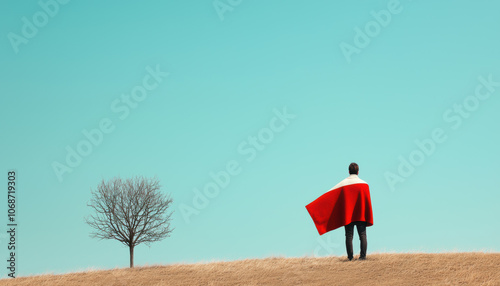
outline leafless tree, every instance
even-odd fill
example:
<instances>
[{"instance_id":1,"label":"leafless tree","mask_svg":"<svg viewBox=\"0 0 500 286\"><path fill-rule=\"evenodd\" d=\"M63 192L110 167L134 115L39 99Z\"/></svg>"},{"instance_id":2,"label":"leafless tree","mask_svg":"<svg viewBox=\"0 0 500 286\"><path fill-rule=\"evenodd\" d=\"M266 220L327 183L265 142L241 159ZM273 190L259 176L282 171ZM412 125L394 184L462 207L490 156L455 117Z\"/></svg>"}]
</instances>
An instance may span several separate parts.
<instances>
[{"instance_id":1,"label":"leafless tree","mask_svg":"<svg viewBox=\"0 0 500 286\"><path fill-rule=\"evenodd\" d=\"M92 197L90 203L86 203L96 212L85 219L86 223L90 225L95 231L89 235L94 238L105 239L115 239L129 247L130 253L130 267L134 267L134 247L142 243L148 245L153 242L159 241L169 236L173 229L170 228L170 223L172 212L168 213L167 211L173 201L169 196L160 191L160 184L157 178L152 178L136 177L124 180L116 177L108 181L102 180L95 190L92 190Z\"/></svg>"}]
</instances>

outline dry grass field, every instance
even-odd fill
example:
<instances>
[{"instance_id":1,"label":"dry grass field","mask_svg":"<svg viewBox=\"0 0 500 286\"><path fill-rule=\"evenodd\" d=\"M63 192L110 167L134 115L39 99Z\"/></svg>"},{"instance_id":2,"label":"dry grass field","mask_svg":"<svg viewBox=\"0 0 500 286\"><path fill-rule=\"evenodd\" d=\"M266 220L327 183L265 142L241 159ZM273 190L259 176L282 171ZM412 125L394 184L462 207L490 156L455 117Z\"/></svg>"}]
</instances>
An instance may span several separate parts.
<instances>
[{"instance_id":1,"label":"dry grass field","mask_svg":"<svg viewBox=\"0 0 500 286\"><path fill-rule=\"evenodd\" d=\"M364 261L355 259L349 262L345 257L303 258L280 258L250 259L237 261L188 264L156 265L152 266L106 270L95 270L59 275L47 274L43 275L0 280L0 285L63 285L67 286L86 285L238 285L500 285L500 253L489 253L476 252L472 253L412 254L371 254Z\"/></svg>"}]
</instances>

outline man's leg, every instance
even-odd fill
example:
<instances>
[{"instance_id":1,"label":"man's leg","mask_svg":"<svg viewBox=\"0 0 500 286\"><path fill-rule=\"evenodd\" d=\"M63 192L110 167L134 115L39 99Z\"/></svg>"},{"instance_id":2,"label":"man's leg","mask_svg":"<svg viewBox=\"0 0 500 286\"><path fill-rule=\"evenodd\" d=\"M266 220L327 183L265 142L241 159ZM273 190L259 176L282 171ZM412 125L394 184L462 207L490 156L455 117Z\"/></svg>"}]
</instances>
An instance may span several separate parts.
<instances>
[{"instance_id":1,"label":"man's leg","mask_svg":"<svg viewBox=\"0 0 500 286\"><path fill-rule=\"evenodd\" d=\"M366 258L367 244L366 225L366 222L356 222L356 226L360 241L360 255L359 259L364 259Z\"/></svg>"},{"instance_id":2,"label":"man's leg","mask_svg":"<svg viewBox=\"0 0 500 286\"><path fill-rule=\"evenodd\" d=\"M346 245L347 255L349 260L352 260L353 256L353 247L352 243L353 237L354 224L352 223L345 226Z\"/></svg>"}]
</instances>

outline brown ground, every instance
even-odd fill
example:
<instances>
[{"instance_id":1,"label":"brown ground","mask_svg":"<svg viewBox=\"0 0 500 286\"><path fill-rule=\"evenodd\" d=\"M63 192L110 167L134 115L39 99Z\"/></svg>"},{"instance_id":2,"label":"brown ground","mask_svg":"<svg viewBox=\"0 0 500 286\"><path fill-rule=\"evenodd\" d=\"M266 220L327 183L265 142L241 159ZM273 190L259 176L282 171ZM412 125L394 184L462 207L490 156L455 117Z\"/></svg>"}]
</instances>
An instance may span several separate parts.
<instances>
[{"instance_id":1,"label":"brown ground","mask_svg":"<svg viewBox=\"0 0 500 286\"><path fill-rule=\"evenodd\" d=\"M237 261L189 264L157 265L153 266L107 270L96 270L60 275L45 274L45 275L0 280L0 285L64 285L68 286L83 285L243 285L381 285L500 285L500 253L477 253L411 254L371 254L366 261L357 260L349 261L343 257L305 258L282 258L250 259Z\"/></svg>"}]
</instances>

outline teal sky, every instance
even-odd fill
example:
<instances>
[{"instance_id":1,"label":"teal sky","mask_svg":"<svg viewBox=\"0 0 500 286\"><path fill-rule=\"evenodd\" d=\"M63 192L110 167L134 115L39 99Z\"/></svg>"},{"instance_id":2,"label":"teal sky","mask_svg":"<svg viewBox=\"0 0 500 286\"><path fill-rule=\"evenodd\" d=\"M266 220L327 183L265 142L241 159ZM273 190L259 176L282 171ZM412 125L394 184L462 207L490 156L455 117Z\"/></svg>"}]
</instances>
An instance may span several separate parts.
<instances>
[{"instance_id":1,"label":"teal sky","mask_svg":"<svg viewBox=\"0 0 500 286\"><path fill-rule=\"evenodd\" d=\"M499 216L500 189L496 180L499 169L500 71L499 2L493 1L293 1L219 1L231 9L218 13L211 1L160 1L134 2L70 1L66 4L42 0L50 4L46 13L37 1L1 1L0 7L0 162L2 199L0 229L7 233L7 170L17 170L18 275L62 273L94 268L128 267L128 248L115 241L101 241L88 237L91 230L83 221L91 210L85 205L99 180L139 175L156 176L173 199L173 235L158 243L136 247L135 265L162 264L266 257L270 256L345 255L343 228L319 236L305 206L349 175L346 169L351 161L360 164L360 178L370 183L375 224L368 229L368 253L381 252L500 251L495 219ZM230 161L238 166L238 173L195 214L182 214L187 207L194 208L195 188L201 191L215 180L209 174L222 172ZM73 150L93 146L76 166L58 176L53 167L56 162L66 166L67 147ZM103 120L113 126L98 145L90 145L82 132L96 129ZM132 100L128 106L121 95L147 91L140 102ZM0 258L8 258L6 235L0 235ZM434 150L420 151L415 140L425 140ZM372 12L390 9L377 15L390 15L381 26ZM357 52L346 57L340 46L351 45ZM435 129L442 133L440 142L428 143ZM291 118L282 122L275 114L286 111ZM155 81L149 70L160 70ZM356 235L355 252L360 251Z\"/></svg>"}]
</instances>

